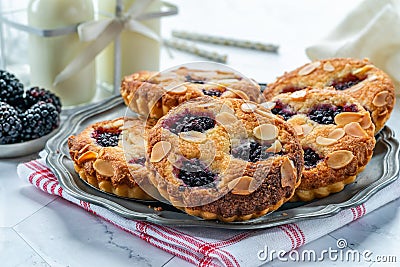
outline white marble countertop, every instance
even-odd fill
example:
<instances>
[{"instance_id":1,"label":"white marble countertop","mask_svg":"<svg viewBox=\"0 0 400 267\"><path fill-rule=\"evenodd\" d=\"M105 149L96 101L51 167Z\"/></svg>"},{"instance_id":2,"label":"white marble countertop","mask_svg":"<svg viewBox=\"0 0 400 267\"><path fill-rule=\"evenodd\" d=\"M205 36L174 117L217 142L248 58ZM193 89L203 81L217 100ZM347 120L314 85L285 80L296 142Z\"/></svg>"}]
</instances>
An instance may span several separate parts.
<instances>
[{"instance_id":1,"label":"white marble countertop","mask_svg":"<svg viewBox=\"0 0 400 267\"><path fill-rule=\"evenodd\" d=\"M0 160L0 266L7 266L114 266L187 266L191 264L148 244L144 241L125 232L72 204L62 199L45 194L17 177L16 169L17 163L36 158L36 154L24 157ZM304 47L318 40L338 22L353 7L360 1L300 0L284 0L274 1L250 0L214 1L170 0L179 6L181 15L163 20L163 35L168 36L173 29L208 33L230 37L236 37L280 44L280 54L271 54L234 48L206 46L229 54L229 65L237 69L261 82L269 82L282 73L306 62ZM300 248L319 251L330 246L335 248L336 240L340 238L346 239L351 249L370 250L375 254L397 256L397 267L400 263L400 200L396 200L350 224ZM163 50L161 69L201 58L176 51L172 60ZM388 124L399 135L400 107L398 103ZM328 261L314 266L343 266L347 263ZM363 262L356 266L393 266L396 264L368 263ZM283 263L273 262L270 266L279 266Z\"/></svg>"}]
</instances>

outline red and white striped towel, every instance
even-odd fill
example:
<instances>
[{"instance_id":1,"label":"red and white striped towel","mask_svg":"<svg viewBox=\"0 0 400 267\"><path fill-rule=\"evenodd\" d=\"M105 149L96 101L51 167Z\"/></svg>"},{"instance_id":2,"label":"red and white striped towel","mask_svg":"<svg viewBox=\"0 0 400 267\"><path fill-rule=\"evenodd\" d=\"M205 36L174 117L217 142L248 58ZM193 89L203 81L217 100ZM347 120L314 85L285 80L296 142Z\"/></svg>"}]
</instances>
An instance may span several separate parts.
<instances>
[{"instance_id":1,"label":"red and white striped towel","mask_svg":"<svg viewBox=\"0 0 400 267\"><path fill-rule=\"evenodd\" d=\"M357 207L342 211L332 217L320 219L302 221L262 230L234 230L168 227L146 222L131 220L121 217L104 208L81 201L67 194L60 186L55 176L45 164L44 159L40 159L21 164L17 167L20 178L25 179L38 188L50 194L59 196L75 204L113 224L133 235L137 236L151 244L194 264L201 266L253 266L265 263L258 258L258 252L268 246L269 250L282 251L290 251L329 233L361 217L400 196L400 178L379 192L365 203Z\"/></svg>"}]
</instances>

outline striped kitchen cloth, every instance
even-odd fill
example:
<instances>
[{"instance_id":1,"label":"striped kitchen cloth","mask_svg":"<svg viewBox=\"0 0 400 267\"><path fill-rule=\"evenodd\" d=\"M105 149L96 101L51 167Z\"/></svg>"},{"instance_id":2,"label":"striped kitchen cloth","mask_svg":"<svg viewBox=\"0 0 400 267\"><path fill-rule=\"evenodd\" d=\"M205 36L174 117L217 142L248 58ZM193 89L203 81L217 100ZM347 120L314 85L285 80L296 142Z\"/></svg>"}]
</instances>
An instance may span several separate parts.
<instances>
[{"instance_id":1,"label":"striped kitchen cloth","mask_svg":"<svg viewBox=\"0 0 400 267\"><path fill-rule=\"evenodd\" d=\"M362 205L342 211L332 217L302 221L261 230L233 230L191 227L182 228L158 225L148 222L126 219L106 209L77 199L67 194L60 186L55 176L46 165L44 159L38 159L29 162L18 164L18 175L44 192L61 197L104 219L129 233L140 238L153 245L196 265L203 266L257 266L271 260L265 252L266 245L269 250L288 252L323 236L355 220L395 199L400 197L400 178L380 191Z\"/></svg>"}]
</instances>

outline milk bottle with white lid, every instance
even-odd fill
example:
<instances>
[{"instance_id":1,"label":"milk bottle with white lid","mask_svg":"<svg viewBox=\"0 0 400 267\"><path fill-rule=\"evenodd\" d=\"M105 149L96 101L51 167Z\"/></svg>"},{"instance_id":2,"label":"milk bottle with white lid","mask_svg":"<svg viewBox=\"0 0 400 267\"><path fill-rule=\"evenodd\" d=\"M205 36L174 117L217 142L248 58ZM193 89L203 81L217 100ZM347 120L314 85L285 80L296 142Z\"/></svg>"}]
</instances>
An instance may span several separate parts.
<instances>
[{"instance_id":1,"label":"milk bottle with white lid","mask_svg":"<svg viewBox=\"0 0 400 267\"><path fill-rule=\"evenodd\" d=\"M160 43L157 41L138 33L125 30L120 34L121 54L121 60L120 64L121 72L121 78L125 76L141 70L159 71L160 47ZM114 75L114 44L112 43L103 51L98 56L96 60L97 66L97 78L104 84L113 85ZM97 0L99 12L102 16L99 18L104 18L103 14L114 15L117 1L115 0ZM160 35L160 18L140 21L154 32ZM161 8L161 0L153 0L149 6L143 12L159 12ZM123 0L123 13L127 12L130 7L135 3L135 0Z\"/></svg>"},{"instance_id":2,"label":"milk bottle with white lid","mask_svg":"<svg viewBox=\"0 0 400 267\"><path fill-rule=\"evenodd\" d=\"M69 34L52 37L43 37L32 34L30 36L29 51L30 71L30 80L32 86L40 86L50 90L57 94L61 99L63 106L73 106L88 102L94 97L96 90L95 63L94 61L66 80L61 82L57 85L53 86L54 79L87 45L79 40L78 33L74 32ZM92 0L30 0L28 8L28 21L29 25L37 28L49 30L64 27L91 20L94 18L94 13Z\"/></svg>"}]
</instances>

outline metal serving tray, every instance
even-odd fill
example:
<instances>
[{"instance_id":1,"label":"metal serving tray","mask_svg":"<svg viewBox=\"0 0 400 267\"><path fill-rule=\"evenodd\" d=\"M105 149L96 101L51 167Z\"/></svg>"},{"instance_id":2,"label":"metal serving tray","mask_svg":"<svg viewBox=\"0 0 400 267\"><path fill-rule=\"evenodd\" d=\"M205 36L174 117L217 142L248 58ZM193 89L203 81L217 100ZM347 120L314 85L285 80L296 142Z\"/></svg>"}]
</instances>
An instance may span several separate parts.
<instances>
[{"instance_id":1,"label":"metal serving tray","mask_svg":"<svg viewBox=\"0 0 400 267\"><path fill-rule=\"evenodd\" d=\"M346 186L344 190L340 192L310 203L298 202L285 204L278 210L256 219L242 222L224 223L216 221L208 221L188 215L169 205L155 201L142 201L123 198L102 192L84 182L74 170L72 161L70 157L66 139L71 135L79 132L92 123L125 115L127 109L120 96L114 96L99 103L68 112L60 131L47 142L46 149L48 153L47 163L57 177L63 189L69 194L81 200L104 207L120 215L131 219L142 220L165 225L210 227L232 229L257 229L266 228L307 219L319 218L332 216L342 210L362 204L379 191L397 179L399 171L399 143L393 136L392 130L386 127L377 135L377 142L372 159L363 172L359 174L355 183ZM157 211L152 207L162 207L162 211Z\"/></svg>"}]
</instances>

